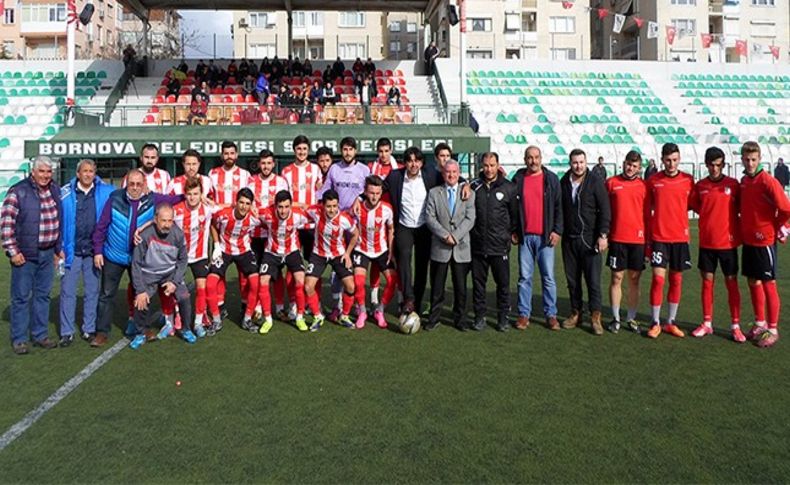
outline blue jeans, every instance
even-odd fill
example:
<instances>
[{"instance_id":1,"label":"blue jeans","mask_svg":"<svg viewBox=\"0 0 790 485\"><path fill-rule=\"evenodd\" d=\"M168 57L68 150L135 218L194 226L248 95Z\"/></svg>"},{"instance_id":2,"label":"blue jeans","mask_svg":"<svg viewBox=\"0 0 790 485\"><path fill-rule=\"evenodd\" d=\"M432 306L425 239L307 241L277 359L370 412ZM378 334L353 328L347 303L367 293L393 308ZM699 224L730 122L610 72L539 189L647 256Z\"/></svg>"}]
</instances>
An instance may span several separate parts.
<instances>
[{"instance_id":1,"label":"blue jeans","mask_svg":"<svg viewBox=\"0 0 790 485\"><path fill-rule=\"evenodd\" d=\"M28 341L30 333L35 341L39 341L48 337L48 332L50 293L54 276L54 249L38 250L37 261L27 261L21 266L12 266L11 277L11 309L10 322L11 340L13 344Z\"/></svg>"},{"instance_id":2,"label":"blue jeans","mask_svg":"<svg viewBox=\"0 0 790 485\"><path fill-rule=\"evenodd\" d=\"M544 317L557 317L557 307L556 284L554 276L554 248L543 243L543 236L525 234L522 242L519 246L518 310L519 316L530 316L532 303L532 279L536 260L541 274Z\"/></svg>"},{"instance_id":3,"label":"blue jeans","mask_svg":"<svg viewBox=\"0 0 790 485\"><path fill-rule=\"evenodd\" d=\"M83 278L84 294L83 316L82 333L95 333L95 329L101 271L94 267L93 256L74 256L71 266L66 269L66 273L61 279L60 306L60 336L74 335L75 331L75 318L77 299L77 290L80 274Z\"/></svg>"}]
</instances>

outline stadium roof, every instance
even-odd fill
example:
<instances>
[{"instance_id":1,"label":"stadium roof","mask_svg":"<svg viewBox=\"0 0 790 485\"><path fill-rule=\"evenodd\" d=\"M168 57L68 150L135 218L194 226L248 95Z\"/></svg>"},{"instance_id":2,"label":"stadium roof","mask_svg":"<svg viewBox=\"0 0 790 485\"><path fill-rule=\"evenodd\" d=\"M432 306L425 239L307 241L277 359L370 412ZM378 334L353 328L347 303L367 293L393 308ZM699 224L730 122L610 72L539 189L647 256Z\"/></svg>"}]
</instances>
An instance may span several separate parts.
<instances>
[{"instance_id":1,"label":"stadium roof","mask_svg":"<svg viewBox=\"0 0 790 485\"><path fill-rule=\"evenodd\" d=\"M130 9L143 18L147 10L154 9L223 10L284 10L288 11L299 10L366 11L420 11L424 12L437 7L441 0L225 0L221 1L213 0L121 0L122 4Z\"/></svg>"}]
</instances>

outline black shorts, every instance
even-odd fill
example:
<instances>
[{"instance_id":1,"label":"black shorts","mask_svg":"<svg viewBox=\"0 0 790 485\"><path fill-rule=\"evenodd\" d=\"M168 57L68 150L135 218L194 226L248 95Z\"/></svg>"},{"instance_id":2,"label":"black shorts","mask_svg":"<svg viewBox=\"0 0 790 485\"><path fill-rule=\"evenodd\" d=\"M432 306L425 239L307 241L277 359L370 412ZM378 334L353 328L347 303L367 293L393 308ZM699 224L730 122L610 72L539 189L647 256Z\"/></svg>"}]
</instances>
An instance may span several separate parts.
<instances>
[{"instance_id":1,"label":"black shorts","mask_svg":"<svg viewBox=\"0 0 790 485\"><path fill-rule=\"evenodd\" d=\"M209 273L209 259L203 259L189 264L189 267L195 279L206 278Z\"/></svg>"},{"instance_id":2,"label":"black shorts","mask_svg":"<svg viewBox=\"0 0 790 485\"><path fill-rule=\"evenodd\" d=\"M776 280L776 246L758 247L754 246L744 245L742 251L742 273L744 277L762 281Z\"/></svg>"},{"instance_id":3,"label":"black shorts","mask_svg":"<svg viewBox=\"0 0 790 485\"><path fill-rule=\"evenodd\" d=\"M251 238L251 248L256 258L256 263L260 264L264 253L266 248L267 238Z\"/></svg>"},{"instance_id":4,"label":"black shorts","mask_svg":"<svg viewBox=\"0 0 790 485\"><path fill-rule=\"evenodd\" d=\"M249 251L239 255L231 255L223 253L221 262L218 264L212 262L210 269L210 273L223 277L231 263L235 263L239 272L240 273L246 275L254 274L257 268L254 254L250 251Z\"/></svg>"},{"instance_id":5,"label":"black shorts","mask_svg":"<svg viewBox=\"0 0 790 485\"><path fill-rule=\"evenodd\" d=\"M372 258L358 251L354 251L352 254L352 262L355 268L362 268L368 271L371 265L371 264L376 266L382 273L387 270L395 268L393 260L387 263L389 251L386 251L380 255L374 258Z\"/></svg>"},{"instance_id":6,"label":"black shorts","mask_svg":"<svg viewBox=\"0 0 790 485\"><path fill-rule=\"evenodd\" d=\"M314 243L315 238L313 229L299 229L298 231L299 239L302 250L303 255L305 260L309 261L313 251Z\"/></svg>"},{"instance_id":7,"label":"black shorts","mask_svg":"<svg viewBox=\"0 0 790 485\"><path fill-rule=\"evenodd\" d=\"M321 257L314 253L311 256L307 265L306 272L306 276L311 276L316 278L320 278L324 271L326 266L330 266L333 272L337 274L338 277L342 279L353 275L350 269L346 268L342 261L341 262L342 257L337 257L329 259Z\"/></svg>"},{"instance_id":8,"label":"black shorts","mask_svg":"<svg viewBox=\"0 0 790 485\"><path fill-rule=\"evenodd\" d=\"M293 251L287 255L283 256L268 252L264 252L260 266L260 274L264 275L268 275L274 278L279 277L280 273L280 269L285 265L290 273L304 272L302 256L298 251Z\"/></svg>"},{"instance_id":9,"label":"black shorts","mask_svg":"<svg viewBox=\"0 0 790 485\"><path fill-rule=\"evenodd\" d=\"M715 273L718 265L725 276L736 276L738 273L738 257L737 248L719 250L699 248L698 267L701 271L708 273Z\"/></svg>"},{"instance_id":10,"label":"black shorts","mask_svg":"<svg viewBox=\"0 0 790 485\"><path fill-rule=\"evenodd\" d=\"M644 270L645 248L644 244L627 243L611 242L609 246L607 264L613 272L618 272L626 270L639 271Z\"/></svg>"},{"instance_id":11,"label":"black shorts","mask_svg":"<svg viewBox=\"0 0 790 485\"><path fill-rule=\"evenodd\" d=\"M651 263L651 267L668 268L673 271L683 271L691 269L692 265L688 243L682 242L674 243L654 242L652 246Z\"/></svg>"}]
</instances>

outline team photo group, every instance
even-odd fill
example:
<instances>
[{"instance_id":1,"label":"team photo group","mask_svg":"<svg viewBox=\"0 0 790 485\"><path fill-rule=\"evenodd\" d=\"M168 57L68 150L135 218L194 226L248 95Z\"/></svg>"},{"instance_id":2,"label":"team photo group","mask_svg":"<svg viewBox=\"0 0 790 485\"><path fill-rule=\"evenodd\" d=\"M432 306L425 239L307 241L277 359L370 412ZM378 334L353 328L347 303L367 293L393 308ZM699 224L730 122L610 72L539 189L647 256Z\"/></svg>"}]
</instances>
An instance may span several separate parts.
<instances>
[{"instance_id":1,"label":"team photo group","mask_svg":"<svg viewBox=\"0 0 790 485\"><path fill-rule=\"evenodd\" d=\"M356 139L342 138L338 155L325 146L310 154L310 140L300 135L293 140L294 159L277 172L274 153L265 149L244 169L238 165L239 148L231 141L221 143L220 165L203 176L204 162L199 152L189 149L180 157L184 173L175 177L159 167L159 149L150 143L140 150L140 167L127 172L120 190L99 178L94 160L79 160L74 177L61 187L53 179L53 162L45 156L34 159L31 174L8 190L0 215L0 240L11 265L10 338L13 352L22 356L37 348L67 347L81 338L94 347L107 346L112 326L119 326L116 296L125 273L128 277L126 333L132 349L176 335L189 344L218 334L230 312L240 307L239 327L254 334L268 335L276 321L313 333L329 322L350 329L392 326L405 333L434 330L443 321L462 331L483 331L490 324L499 332L527 329L537 314L551 331L586 326L594 336L625 329L656 339L662 332L681 339L687 334L676 322L685 272L696 264L701 276L699 325L690 334L697 339L713 334L715 273L720 269L727 295L731 340L769 348L779 340L780 299L776 283L777 248L790 234L790 201L779 182L762 166L760 145L746 141L740 149L741 181L726 175L729 157L717 146L705 150L707 176L698 180L680 170L680 148L671 142L661 147L661 169L642 178L643 158L636 150L625 155L618 174L608 177L604 166L588 167L587 154L578 148L570 151L568 171L560 177L543 165L540 147L527 146L522 167L508 180L494 151L479 156L477 178L466 180L450 146L441 143L434 148L435 165L427 165L424 153L412 146L396 160L390 139L378 139L375 162L358 161ZM559 251L570 300L570 314L558 314L555 251ZM754 320L749 328L741 330L740 278L747 280ZM640 278L650 268L649 320L640 323ZM50 294L56 275L60 280L56 339L50 336ZM240 302L228 292L225 275L232 264L238 273ZM533 273L540 272L542 312L532 311ZM691 256L690 212L698 214L698 254ZM449 272L453 296L450 320L441 320ZM495 286L495 318L489 323L487 296L489 273ZM609 267L608 308L604 311L603 266ZM515 312L511 310L511 272L517 273ZM82 287L82 320L77 320L78 289ZM160 302L161 319L151 312L154 299ZM472 285L472 306L467 310L469 272ZM398 319L393 325L385 317L388 307Z\"/></svg>"}]
</instances>

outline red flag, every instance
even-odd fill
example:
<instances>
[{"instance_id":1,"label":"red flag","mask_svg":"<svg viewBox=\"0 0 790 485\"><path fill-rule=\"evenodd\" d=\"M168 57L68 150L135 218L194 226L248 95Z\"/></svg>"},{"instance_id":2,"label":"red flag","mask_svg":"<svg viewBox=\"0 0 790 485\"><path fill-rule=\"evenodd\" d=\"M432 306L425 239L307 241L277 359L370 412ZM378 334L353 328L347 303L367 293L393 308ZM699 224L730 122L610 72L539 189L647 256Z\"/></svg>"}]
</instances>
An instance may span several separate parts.
<instances>
[{"instance_id":1,"label":"red flag","mask_svg":"<svg viewBox=\"0 0 790 485\"><path fill-rule=\"evenodd\" d=\"M573 2L571 1L563 1L562 3L562 7L565 9L571 9L573 6Z\"/></svg>"},{"instance_id":2,"label":"red flag","mask_svg":"<svg viewBox=\"0 0 790 485\"><path fill-rule=\"evenodd\" d=\"M666 26L666 40L669 45L672 45L675 39L675 38L677 32L675 27L673 26Z\"/></svg>"},{"instance_id":3,"label":"red flag","mask_svg":"<svg viewBox=\"0 0 790 485\"><path fill-rule=\"evenodd\" d=\"M599 20L602 20L608 16L609 12L607 9L599 8L597 11Z\"/></svg>"},{"instance_id":4,"label":"red flag","mask_svg":"<svg viewBox=\"0 0 790 485\"><path fill-rule=\"evenodd\" d=\"M707 33L702 33L701 35L702 47L705 48L709 48L712 42L712 35Z\"/></svg>"},{"instance_id":5,"label":"red flag","mask_svg":"<svg viewBox=\"0 0 790 485\"><path fill-rule=\"evenodd\" d=\"M746 56L748 51L747 41L745 40L736 40L735 44L736 50L737 53L741 56Z\"/></svg>"},{"instance_id":6,"label":"red flag","mask_svg":"<svg viewBox=\"0 0 790 485\"><path fill-rule=\"evenodd\" d=\"M641 28L644 23L644 19L637 17L633 17L634 20L638 28L642 29Z\"/></svg>"},{"instance_id":7,"label":"red flag","mask_svg":"<svg viewBox=\"0 0 790 485\"><path fill-rule=\"evenodd\" d=\"M0 17L4 17L4 0L0 0Z\"/></svg>"},{"instance_id":8,"label":"red flag","mask_svg":"<svg viewBox=\"0 0 790 485\"><path fill-rule=\"evenodd\" d=\"M779 58L780 53L780 49L779 46L776 46L772 45L771 47L770 45L770 50L773 57L778 60Z\"/></svg>"}]
</instances>

